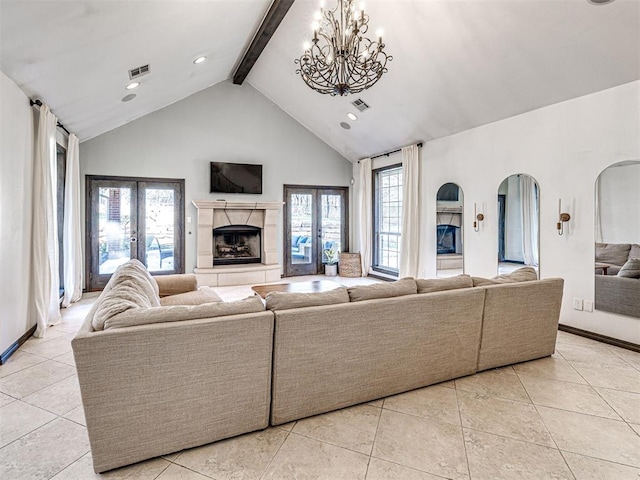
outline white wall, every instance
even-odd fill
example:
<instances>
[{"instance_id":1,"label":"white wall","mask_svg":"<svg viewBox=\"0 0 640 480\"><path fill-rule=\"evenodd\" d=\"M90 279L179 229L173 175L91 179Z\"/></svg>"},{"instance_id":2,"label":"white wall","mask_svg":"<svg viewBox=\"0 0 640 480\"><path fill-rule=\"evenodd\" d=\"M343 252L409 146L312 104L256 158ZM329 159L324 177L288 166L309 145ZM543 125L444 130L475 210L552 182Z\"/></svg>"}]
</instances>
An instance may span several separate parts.
<instances>
[{"instance_id":1,"label":"white wall","mask_svg":"<svg viewBox=\"0 0 640 480\"><path fill-rule=\"evenodd\" d=\"M213 200L221 198L239 201L283 201L283 184L350 186L352 164L247 83L239 87L227 81L209 88L171 105L81 144L80 149L81 176L87 174L121 176L185 178L186 217L192 217L193 223L186 225L186 272L192 271L196 261L196 210L191 200ZM209 194L209 161L215 161L263 164L263 195ZM279 257L282 261L283 226L281 212L279 220Z\"/></svg>"},{"instance_id":2,"label":"white wall","mask_svg":"<svg viewBox=\"0 0 640 480\"><path fill-rule=\"evenodd\" d=\"M600 175L600 209L602 233L602 242L607 243L640 243L640 163L636 164L615 166L606 169Z\"/></svg>"},{"instance_id":3,"label":"white wall","mask_svg":"<svg viewBox=\"0 0 640 480\"><path fill-rule=\"evenodd\" d=\"M540 190L540 278L563 277L565 281L561 323L640 344L640 319L598 311L592 313L572 310L573 297L594 300L594 183L600 172L613 162L640 159L640 80L628 84L540 109L424 144L421 153L422 199L420 276L435 277L436 259L435 192L445 182L455 182L463 189L465 196L465 220L471 226L474 201L485 216L478 233L471 228L464 228L465 273L490 277L496 275L498 242L497 194L500 183L509 175L521 173L530 175L537 180ZM564 236L557 235L556 228L558 198L562 198L563 211L570 213L572 218L566 227ZM353 177L358 178L356 165Z\"/></svg>"},{"instance_id":4,"label":"white wall","mask_svg":"<svg viewBox=\"0 0 640 480\"><path fill-rule=\"evenodd\" d=\"M28 98L10 79L0 71L0 244L0 353L2 353L23 335L35 322L30 320L30 310L31 226L32 184L34 141L34 114Z\"/></svg>"}]
</instances>

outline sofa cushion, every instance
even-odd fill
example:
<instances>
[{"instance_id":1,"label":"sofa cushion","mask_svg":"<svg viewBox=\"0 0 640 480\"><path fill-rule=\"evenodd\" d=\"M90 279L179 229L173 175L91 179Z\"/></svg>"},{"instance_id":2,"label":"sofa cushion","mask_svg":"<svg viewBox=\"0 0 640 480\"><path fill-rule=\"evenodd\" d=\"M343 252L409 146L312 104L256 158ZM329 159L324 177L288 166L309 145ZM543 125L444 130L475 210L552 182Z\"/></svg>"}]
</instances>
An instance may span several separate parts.
<instances>
[{"instance_id":1,"label":"sofa cushion","mask_svg":"<svg viewBox=\"0 0 640 480\"><path fill-rule=\"evenodd\" d=\"M628 260L631 247L631 244L623 244L619 243L615 244L599 243L595 243L595 261L601 263L607 263L613 265L622 266Z\"/></svg>"},{"instance_id":2,"label":"sofa cushion","mask_svg":"<svg viewBox=\"0 0 640 480\"><path fill-rule=\"evenodd\" d=\"M95 310L90 311L92 325L95 330L102 330L106 320L127 310L137 308L160 307L157 286L143 264L136 260L132 260L117 268L105 289L96 302Z\"/></svg>"},{"instance_id":3,"label":"sofa cushion","mask_svg":"<svg viewBox=\"0 0 640 480\"><path fill-rule=\"evenodd\" d=\"M479 277L472 277L473 287L479 286L499 284L508 283L512 283L528 281L533 281L538 279L536 270L532 267L522 267L510 273L496 276L490 279Z\"/></svg>"},{"instance_id":4,"label":"sofa cushion","mask_svg":"<svg viewBox=\"0 0 640 480\"><path fill-rule=\"evenodd\" d=\"M417 286L414 278L408 277L389 283L385 283L363 286L359 286L348 288L348 292L351 302L393 297L408 295L417 293Z\"/></svg>"},{"instance_id":5,"label":"sofa cushion","mask_svg":"<svg viewBox=\"0 0 640 480\"><path fill-rule=\"evenodd\" d=\"M197 290L197 278L195 274L174 274L172 275L160 275L152 277L158 286L159 292L159 296L162 297L176 295Z\"/></svg>"},{"instance_id":6,"label":"sofa cushion","mask_svg":"<svg viewBox=\"0 0 640 480\"><path fill-rule=\"evenodd\" d=\"M417 293L429 293L441 291L450 290L473 287L473 283L472 279L469 275L464 274L448 278L424 279L416 279L417 289Z\"/></svg>"},{"instance_id":7,"label":"sofa cushion","mask_svg":"<svg viewBox=\"0 0 640 480\"><path fill-rule=\"evenodd\" d=\"M141 325L199 319L261 312L265 310L264 304L258 295L233 302L217 302L198 305L174 305L149 308L132 308L112 317L105 321L104 329L129 327Z\"/></svg>"},{"instance_id":8,"label":"sofa cushion","mask_svg":"<svg viewBox=\"0 0 640 480\"><path fill-rule=\"evenodd\" d=\"M640 244L631 244L631 246L629 254L628 259L640 259Z\"/></svg>"},{"instance_id":9,"label":"sofa cushion","mask_svg":"<svg viewBox=\"0 0 640 480\"><path fill-rule=\"evenodd\" d=\"M221 302L222 300L211 287L203 286L196 290L160 298L160 306L177 305L198 305L206 303Z\"/></svg>"},{"instance_id":10,"label":"sofa cushion","mask_svg":"<svg viewBox=\"0 0 640 480\"><path fill-rule=\"evenodd\" d=\"M303 293L291 292L270 292L266 297L266 308L273 311L280 310L285 310L297 308L345 303L349 303L350 299L346 288L342 287L324 292Z\"/></svg>"},{"instance_id":11,"label":"sofa cushion","mask_svg":"<svg viewBox=\"0 0 640 480\"><path fill-rule=\"evenodd\" d=\"M640 258L634 258L628 260L621 268L617 274L618 277L624 277L629 278L640 279Z\"/></svg>"}]
</instances>

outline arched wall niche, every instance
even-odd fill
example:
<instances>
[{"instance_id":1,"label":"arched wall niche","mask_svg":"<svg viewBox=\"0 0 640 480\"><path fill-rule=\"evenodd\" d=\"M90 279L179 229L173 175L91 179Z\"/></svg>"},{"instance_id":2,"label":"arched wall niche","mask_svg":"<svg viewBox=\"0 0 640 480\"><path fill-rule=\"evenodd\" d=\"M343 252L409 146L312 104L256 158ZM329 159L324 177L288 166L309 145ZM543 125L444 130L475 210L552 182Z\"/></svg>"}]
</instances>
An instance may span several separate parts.
<instances>
[{"instance_id":1,"label":"arched wall niche","mask_svg":"<svg viewBox=\"0 0 640 480\"><path fill-rule=\"evenodd\" d=\"M539 236L540 226L540 191L538 183L532 176L525 174L513 174L503 180L498 189L498 263L497 268L498 274L508 273L524 266L531 266L539 273L540 255L540 240Z\"/></svg>"}]
</instances>

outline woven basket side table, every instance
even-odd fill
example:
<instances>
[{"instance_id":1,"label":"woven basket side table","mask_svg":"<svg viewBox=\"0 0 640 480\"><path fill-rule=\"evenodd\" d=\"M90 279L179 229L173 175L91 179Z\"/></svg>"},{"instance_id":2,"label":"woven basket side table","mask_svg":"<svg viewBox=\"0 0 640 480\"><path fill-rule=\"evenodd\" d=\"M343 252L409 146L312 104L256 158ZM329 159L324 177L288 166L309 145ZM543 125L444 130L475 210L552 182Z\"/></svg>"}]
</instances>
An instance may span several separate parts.
<instances>
[{"instance_id":1,"label":"woven basket side table","mask_svg":"<svg viewBox=\"0 0 640 480\"><path fill-rule=\"evenodd\" d=\"M339 254L339 275L343 277L362 277L361 261L360 253L351 253L343 252Z\"/></svg>"}]
</instances>

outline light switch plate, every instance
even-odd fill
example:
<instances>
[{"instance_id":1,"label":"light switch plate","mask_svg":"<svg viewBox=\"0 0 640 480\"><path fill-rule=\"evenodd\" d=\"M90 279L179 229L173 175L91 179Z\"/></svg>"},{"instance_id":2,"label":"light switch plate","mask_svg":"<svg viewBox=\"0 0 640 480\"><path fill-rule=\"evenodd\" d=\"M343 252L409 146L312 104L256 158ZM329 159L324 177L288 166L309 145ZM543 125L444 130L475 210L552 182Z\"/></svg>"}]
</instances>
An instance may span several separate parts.
<instances>
[{"instance_id":1,"label":"light switch plate","mask_svg":"<svg viewBox=\"0 0 640 480\"><path fill-rule=\"evenodd\" d=\"M592 301L585 300L584 303L584 311L589 312L593 312L594 305Z\"/></svg>"},{"instance_id":2,"label":"light switch plate","mask_svg":"<svg viewBox=\"0 0 640 480\"><path fill-rule=\"evenodd\" d=\"M583 299L579 298L573 298L573 308L576 310L582 311L583 309Z\"/></svg>"}]
</instances>

